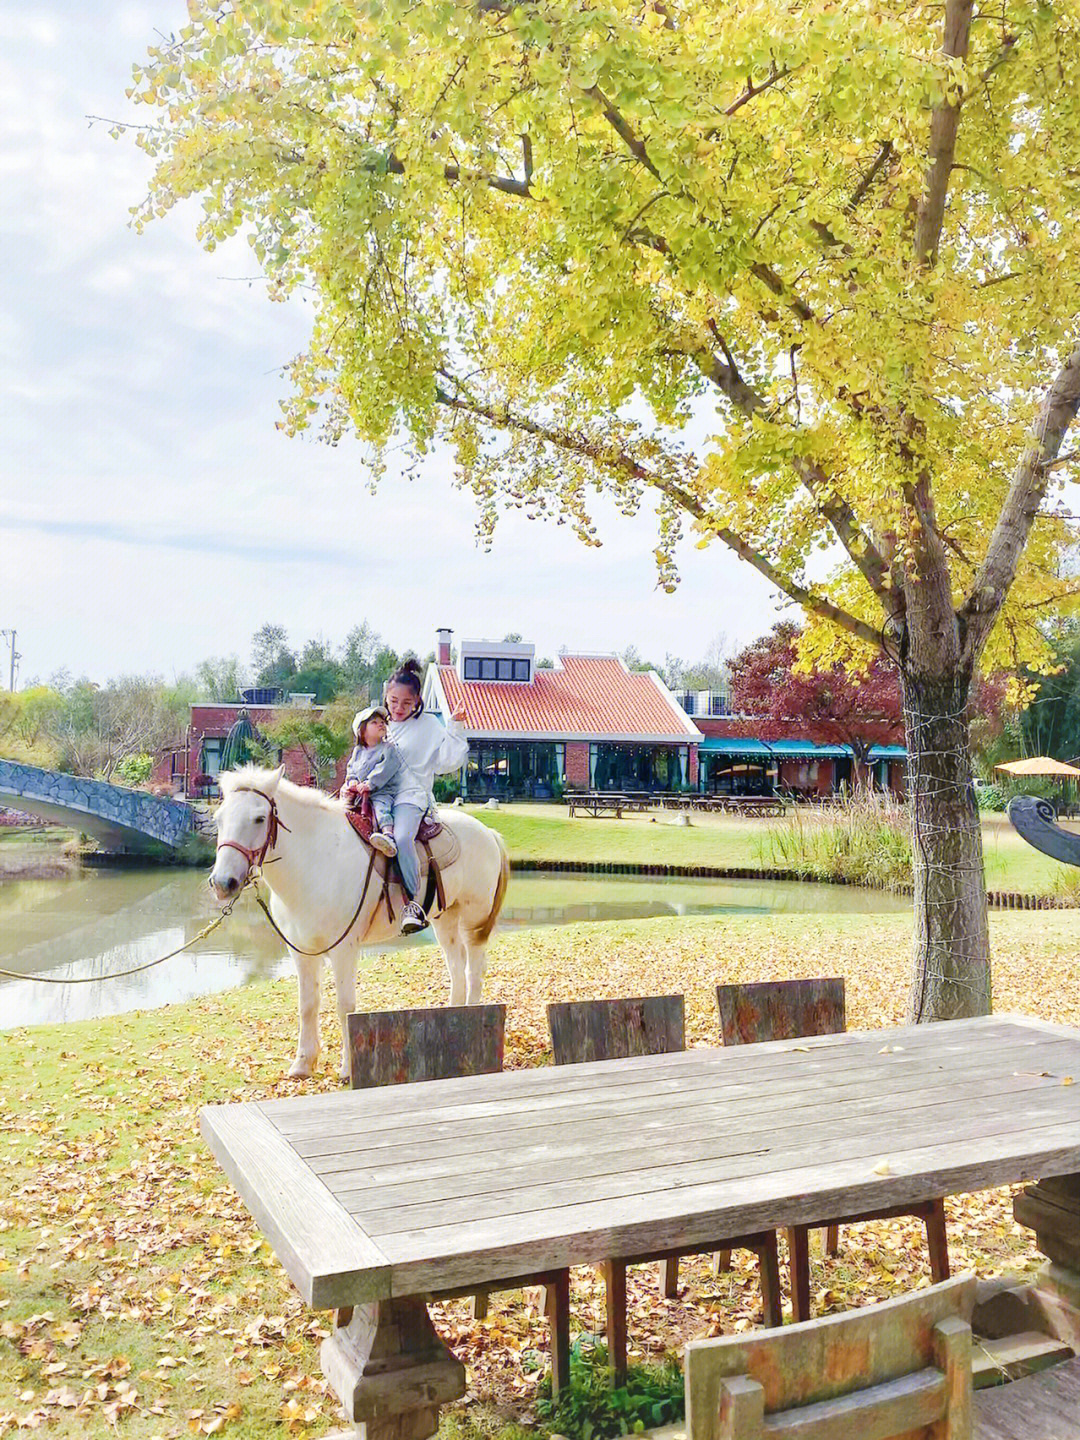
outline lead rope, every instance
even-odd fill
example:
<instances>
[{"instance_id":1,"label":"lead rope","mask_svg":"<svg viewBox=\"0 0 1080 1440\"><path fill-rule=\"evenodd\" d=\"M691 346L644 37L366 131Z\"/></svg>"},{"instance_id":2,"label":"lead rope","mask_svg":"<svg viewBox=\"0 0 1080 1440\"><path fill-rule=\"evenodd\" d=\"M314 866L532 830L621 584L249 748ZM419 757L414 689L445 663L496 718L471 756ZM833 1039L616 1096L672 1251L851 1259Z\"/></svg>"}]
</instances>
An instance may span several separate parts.
<instances>
[{"instance_id":1,"label":"lead rope","mask_svg":"<svg viewBox=\"0 0 1080 1440\"><path fill-rule=\"evenodd\" d=\"M258 891L257 882L262 873L253 866L246 883L255 883L255 900L275 932L288 948L297 954L311 958L323 956L335 949L346 939L359 917L368 893L375 860L375 850L368 846L368 866L359 901L352 917L343 932L333 944L321 950L312 951L300 948L290 941L274 920L268 905Z\"/></svg>"},{"instance_id":2,"label":"lead rope","mask_svg":"<svg viewBox=\"0 0 1080 1440\"><path fill-rule=\"evenodd\" d=\"M230 915L237 900L250 882L250 878L214 919L186 944L156 959L126 970L102 976L58 977L36 974L25 974L0 967L0 976L11 979L57 984L100 983L130 976L150 969L184 952L208 936Z\"/></svg>"}]
</instances>

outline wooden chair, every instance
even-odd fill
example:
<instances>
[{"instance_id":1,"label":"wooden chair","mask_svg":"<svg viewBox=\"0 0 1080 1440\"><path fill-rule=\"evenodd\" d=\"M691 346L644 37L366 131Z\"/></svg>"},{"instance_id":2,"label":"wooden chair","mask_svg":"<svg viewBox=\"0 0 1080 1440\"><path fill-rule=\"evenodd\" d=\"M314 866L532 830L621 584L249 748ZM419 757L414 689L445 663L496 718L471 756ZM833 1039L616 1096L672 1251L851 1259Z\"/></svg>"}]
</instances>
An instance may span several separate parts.
<instances>
[{"instance_id":1,"label":"wooden chair","mask_svg":"<svg viewBox=\"0 0 1080 1440\"><path fill-rule=\"evenodd\" d=\"M547 1011L556 1065L582 1063L669 1053L685 1050L684 996L680 995L548 1004ZM673 1250L654 1254L618 1257L604 1261L602 1268L606 1292L606 1322L608 1353L616 1386L623 1384L626 1373L626 1271L631 1264L660 1262L663 1293L673 1296L677 1282L678 1256L716 1248L713 1244L689 1250ZM767 1324L780 1325L781 1319L777 1241L775 1231L734 1238L726 1243L730 1249L751 1249L758 1255L764 1308Z\"/></svg>"},{"instance_id":2,"label":"wooden chair","mask_svg":"<svg viewBox=\"0 0 1080 1440\"><path fill-rule=\"evenodd\" d=\"M458 1078L501 1071L504 1063L505 1005L482 1005L348 1014L347 1020L350 1058L350 1081L353 1089L395 1084ZM528 1284L545 1286L545 1308L551 1329L552 1385L555 1394L569 1383L569 1268L509 1278L491 1289L519 1289ZM445 1291L429 1298L447 1299L471 1296L474 1319L486 1317L489 1290L477 1291L469 1289Z\"/></svg>"},{"instance_id":3,"label":"wooden chair","mask_svg":"<svg viewBox=\"0 0 1080 1440\"><path fill-rule=\"evenodd\" d=\"M690 1342L685 1354L686 1440L763 1440L767 1435L799 1440L913 1440L917 1436L933 1436L935 1440L970 1440L972 1432L971 1316L975 1294L975 1275L967 1275L898 1299L748 1337L741 1335Z\"/></svg>"},{"instance_id":4,"label":"wooden chair","mask_svg":"<svg viewBox=\"0 0 1080 1440\"><path fill-rule=\"evenodd\" d=\"M838 1033L846 1030L845 981L840 977L716 986L723 1045L788 1040ZM947 1280L950 1274L943 1199L937 1199L838 1217L825 1222L827 1255L838 1254L840 1225L892 1218L915 1216L924 1221L933 1282ZM793 1318L798 1322L810 1319L809 1225L799 1225L788 1229ZM717 1259L718 1269L725 1266L725 1251Z\"/></svg>"}]
</instances>

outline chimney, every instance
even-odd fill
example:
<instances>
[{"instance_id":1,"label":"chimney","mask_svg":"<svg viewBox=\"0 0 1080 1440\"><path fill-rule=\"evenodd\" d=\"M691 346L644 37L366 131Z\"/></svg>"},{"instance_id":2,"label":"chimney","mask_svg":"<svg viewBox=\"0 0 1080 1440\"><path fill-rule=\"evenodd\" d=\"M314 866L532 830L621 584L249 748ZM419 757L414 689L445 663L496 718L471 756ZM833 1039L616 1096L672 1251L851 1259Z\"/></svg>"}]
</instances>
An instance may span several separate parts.
<instances>
[{"instance_id":1,"label":"chimney","mask_svg":"<svg viewBox=\"0 0 1080 1440\"><path fill-rule=\"evenodd\" d=\"M437 663L441 666L450 666L451 662L451 643L452 629L445 627L440 627L436 633L437 645L436 649L437 657Z\"/></svg>"}]
</instances>

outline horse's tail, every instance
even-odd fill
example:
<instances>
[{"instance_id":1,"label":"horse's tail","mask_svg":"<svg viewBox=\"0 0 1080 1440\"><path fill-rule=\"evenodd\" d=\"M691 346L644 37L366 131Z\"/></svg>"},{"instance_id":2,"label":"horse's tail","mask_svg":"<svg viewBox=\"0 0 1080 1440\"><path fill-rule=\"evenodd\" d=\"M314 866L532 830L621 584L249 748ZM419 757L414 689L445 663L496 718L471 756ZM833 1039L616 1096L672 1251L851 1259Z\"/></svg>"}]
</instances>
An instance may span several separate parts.
<instances>
[{"instance_id":1,"label":"horse's tail","mask_svg":"<svg viewBox=\"0 0 1080 1440\"><path fill-rule=\"evenodd\" d=\"M473 945L482 945L487 942L494 928L504 901L510 873L509 855L502 837L497 831L490 831L498 845L500 853L500 870L490 910L485 920L472 931L469 938Z\"/></svg>"}]
</instances>

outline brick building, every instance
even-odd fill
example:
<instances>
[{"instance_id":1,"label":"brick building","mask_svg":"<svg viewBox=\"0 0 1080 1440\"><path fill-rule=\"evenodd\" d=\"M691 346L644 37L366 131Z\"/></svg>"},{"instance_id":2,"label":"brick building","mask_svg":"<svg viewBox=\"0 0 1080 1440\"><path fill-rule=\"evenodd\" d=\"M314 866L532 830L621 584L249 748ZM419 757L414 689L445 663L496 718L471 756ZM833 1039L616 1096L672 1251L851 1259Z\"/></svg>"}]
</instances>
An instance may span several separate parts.
<instances>
[{"instance_id":1,"label":"brick building","mask_svg":"<svg viewBox=\"0 0 1080 1440\"><path fill-rule=\"evenodd\" d=\"M667 791L696 788L699 731L656 672L632 672L614 655L562 655L554 666L537 666L533 645L504 641L463 640L456 664L451 661L451 631L438 631L436 659L424 678L425 706L444 716L463 706L470 751L462 782L464 795L475 800L489 796L546 799L566 788L620 791Z\"/></svg>"},{"instance_id":2,"label":"brick building","mask_svg":"<svg viewBox=\"0 0 1080 1440\"><path fill-rule=\"evenodd\" d=\"M284 710L300 708L318 714L311 695L289 695L273 690L246 690L236 702L200 702L192 705L183 745L164 753L155 764L152 778L157 784L169 784L175 792L191 798L210 798L218 793L217 778L220 772L223 747L230 730L244 711L257 731L273 723ZM292 747L276 755L276 763L284 764L286 777L298 784L311 785L316 781L307 758L299 747Z\"/></svg>"}]
</instances>

